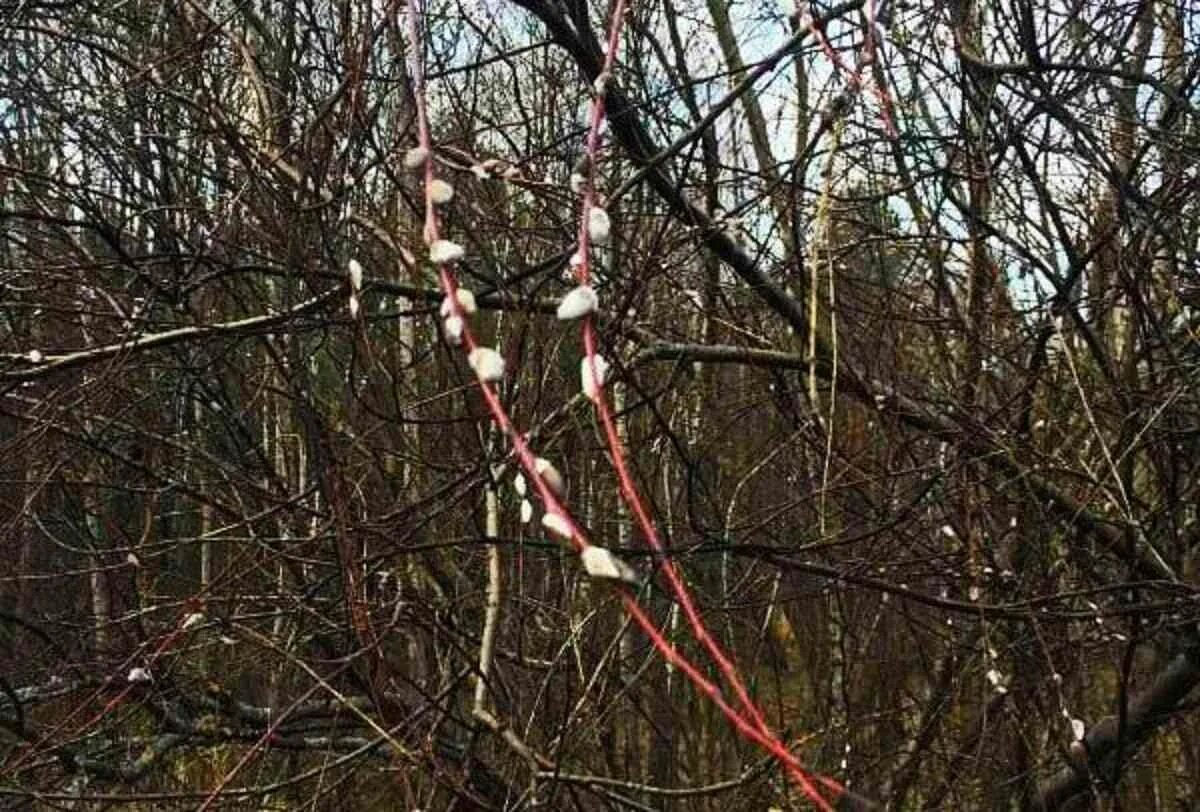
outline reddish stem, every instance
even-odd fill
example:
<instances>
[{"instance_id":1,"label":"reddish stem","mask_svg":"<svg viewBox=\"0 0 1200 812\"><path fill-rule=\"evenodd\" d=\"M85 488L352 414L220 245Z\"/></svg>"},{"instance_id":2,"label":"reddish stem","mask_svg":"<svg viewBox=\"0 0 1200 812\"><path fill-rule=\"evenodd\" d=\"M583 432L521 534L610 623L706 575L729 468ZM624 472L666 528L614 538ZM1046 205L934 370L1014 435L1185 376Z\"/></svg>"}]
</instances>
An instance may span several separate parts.
<instances>
[{"instance_id":1,"label":"reddish stem","mask_svg":"<svg viewBox=\"0 0 1200 812\"><path fill-rule=\"evenodd\" d=\"M808 798L822 811L833 810L793 754L768 728L741 681L734 666L706 628L673 564L664 559L668 580L683 606L697 637L734 688L747 716L743 716L724 699L720 689L666 639L628 590L622 589L624 609L667 661L679 668L710 699L742 735L774 754ZM580 553L590 545L585 535L557 495L546 485L536 468L536 457L522 435L516 430L492 383L479 379L479 388L493 420L511 441L516 458L537 491L547 512L562 517L570 534L570 544ZM407 18L413 58L412 68L419 146L425 153L423 171L426 194L424 237L429 245L440 238L440 222L429 189L435 179L426 106L424 73L418 49L420 11L416 2L409 2ZM621 483L621 491L657 552L664 553L662 544L629 475L611 412L600 390L596 399ZM598 93L592 108L587 144L591 164L585 184L580 229L580 262L578 271L581 285L589 282L590 250L588 223L594 199L594 166L599 144L599 130L603 117L603 93ZM439 266L439 280L453 315L463 320L462 346L468 353L479 347L457 297L457 282L447 263ZM612 66L625 6L623 0L617 0L610 30L605 65L605 77ZM585 349L592 375L596 381L596 337L590 317L583 324ZM841 786L830 778L816 778L835 795L842 793Z\"/></svg>"},{"instance_id":2,"label":"reddish stem","mask_svg":"<svg viewBox=\"0 0 1200 812\"><path fill-rule=\"evenodd\" d=\"M747 735L780 759L807 796L822 808L825 802L813 785L810 777L772 731L746 688L735 664L708 629L673 561L669 559L656 527L629 471L624 446L620 439L610 405L601 386L597 386L594 401L603 429L610 456L617 474L622 498L633 514L647 542L656 553L668 585L681 606L696 639L708 653L735 694L742 709L740 713L715 694L717 689L688 664L680 667L696 685L707 692L743 735ZM616 0L611 19L604 62L592 102L585 148L587 170L582 191L577 277L582 286L590 282L590 219L595 200L595 181L598 162L600 129L604 116L604 91L611 78L625 10L625 0ZM593 381L599 381L597 365L597 338L594 320L590 315L584 318L581 329L586 359ZM665 650L666 641L659 636L654 644L669 659L678 653Z\"/></svg>"}]
</instances>

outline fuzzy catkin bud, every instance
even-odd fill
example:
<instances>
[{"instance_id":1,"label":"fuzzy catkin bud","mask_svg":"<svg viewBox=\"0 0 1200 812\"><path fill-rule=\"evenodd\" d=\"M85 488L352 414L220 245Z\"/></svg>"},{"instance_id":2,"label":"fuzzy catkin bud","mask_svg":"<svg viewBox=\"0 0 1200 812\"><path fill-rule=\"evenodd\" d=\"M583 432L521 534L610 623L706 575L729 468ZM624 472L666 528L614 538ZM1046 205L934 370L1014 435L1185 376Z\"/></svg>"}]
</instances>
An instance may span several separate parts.
<instances>
[{"instance_id":1,"label":"fuzzy catkin bud","mask_svg":"<svg viewBox=\"0 0 1200 812\"><path fill-rule=\"evenodd\" d=\"M548 460L544 458L538 457L535 461L535 470L547 487L555 494L560 497L565 496L565 482L561 474L555 466Z\"/></svg>"},{"instance_id":2,"label":"fuzzy catkin bud","mask_svg":"<svg viewBox=\"0 0 1200 812\"><path fill-rule=\"evenodd\" d=\"M589 236L595 243L604 243L609 239L611 231L611 220L605 209L594 205L589 211L587 227Z\"/></svg>"},{"instance_id":3,"label":"fuzzy catkin bud","mask_svg":"<svg viewBox=\"0 0 1200 812\"><path fill-rule=\"evenodd\" d=\"M429 250L430 260L435 264L443 264L459 260L464 256L465 252L461 245L448 240L440 239L432 243Z\"/></svg>"},{"instance_id":4,"label":"fuzzy catkin bud","mask_svg":"<svg viewBox=\"0 0 1200 812\"><path fill-rule=\"evenodd\" d=\"M598 308L598 296L592 287L585 285L580 285L571 291L560 301L556 313L557 320L568 321L578 319L595 312Z\"/></svg>"},{"instance_id":5,"label":"fuzzy catkin bud","mask_svg":"<svg viewBox=\"0 0 1200 812\"><path fill-rule=\"evenodd\" d=\"M440 179L435 179L429 185L428 189L430 198L434 204L441 205L447 204L453 199L454 191L452 185L445 181Z\"/></svg>"},{"instance_id":6,"label":"fuzzy catkin bud","mask_svg":"<svg viewBox=\"0 0 1200 812\"><path fill-rule=\"evenodd\" d=\"M505 362L502 356L494 349L487 347L477 347L468 354L468 362L481 381L492 383L502 379L505 372Z\"/></svg>"},{"instance_id":7,"label":"fuzzy catkin bud","mask_svg":"<svg viewBox=\"0 0 1200 812\"><path fill-rule=\"evenodd\" d=\"M466 315L474 315L477 311L477 303L475 295L470 289L463 287L457 287L456 296L460 307Z\"/></svg>"},{"instance_id":8,"label":"fuzzy catkin bud","mask_svg":"<svg viewBox=\"0 0 1200 812\"><path fill-rule=\"evenodd\" d=\"M554 535L567 540L571 539L574 535L572 531L571 526L567 519L561 515L556 513L547 513L543 515L541 522L544 528Z\"/></svg>"},{"instance_id":9,"label":"fuzzy catkin bud","mask_svg":"<svg viewBox=\"0 0 1200 812\"><path fill-rule=\"evenodd\" d=\"M606 548L595 546L590 546L581 552L581 558L585 571L590 577L601 580L615 581L632 585L636 585L638 581L637 575L633 568L619 558Z\"/></svg>"},{"instance_id":10,"label":"fuzzy catkin bud","mask_svg":"<svg viewBox=\"0 0 1200 812\"><path fill-rule=\"evenodd\" d=\"M460 309L465 315L470 316L475 314L478 308L476 299L472 291L464 287L459 286L456 290L455 298L457 299ZM454 310L449 296L443 298L439 310L440 314L443 318L448 317L453 314Z\"/></svg>"},{"instance_id":11,"label":"fuzzy catkin bud","mask_svg":"<svg viewBox=\"0 0 1200 812\"><path fill-rule=\"evenodd\" d=\"M585 356L581 361L581 384L583 391L588 398L594 401L598 398L601 391L607 381L610 365L604 357L598 354L590 358ZM593 366L595 374L593 376Z\"/></svg>"},{"instance_id":12,"label":"fuzzy catkin bud","mask_svg":"<svg viewBox=\"0 0 1200 812\"><path fill-rule=\"evenodd\" d=\"M412 170L416 170L422 168L428 160L430 156L430 152L426 147L418 146L408 150L405 155L403 161L405 168Z\"/></svg>"},{"instance_id":13,"label":"fuzzy catkin bud","mask_svg":"<svg viewBox=\"0 0 1200 812\"><path fill-rule=\"evenodd\" d=\"M453 346L461 346L465 324L461 317L454 315L445 317L443 326L444 330L444 334L447 342Z\"/></svg>"}]
</instances>

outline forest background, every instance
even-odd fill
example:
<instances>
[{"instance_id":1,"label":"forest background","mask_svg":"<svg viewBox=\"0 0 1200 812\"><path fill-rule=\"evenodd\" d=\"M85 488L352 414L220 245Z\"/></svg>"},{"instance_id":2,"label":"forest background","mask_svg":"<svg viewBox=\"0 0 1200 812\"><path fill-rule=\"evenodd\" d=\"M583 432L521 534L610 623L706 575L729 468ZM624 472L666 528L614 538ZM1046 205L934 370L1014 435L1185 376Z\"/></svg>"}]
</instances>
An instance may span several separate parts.
<instances>
[{"instance_id":1,"label":"forest background","mask_svg":"<svg viewBox=\"0 0 1200 812\"><path fill-rule=\"evenodd\" d=\"M652 0L614 7L574 0L388 2L339 0L4 0L0 19L0 807L19 809L744 809L884 806L895 809L1199 809L1200 746L1193 688L1200 682L1199 353L1200 14L1189 0L864 1L784 7L741 0ZM555 317L563 297L584 282L599 301L580 323ZM620 578L588 577L579 548L608 552ZM580 392L601 355L609 368L592 398ZM429 260L432 236L464 251Z\"/></svg>"}]
</instances>

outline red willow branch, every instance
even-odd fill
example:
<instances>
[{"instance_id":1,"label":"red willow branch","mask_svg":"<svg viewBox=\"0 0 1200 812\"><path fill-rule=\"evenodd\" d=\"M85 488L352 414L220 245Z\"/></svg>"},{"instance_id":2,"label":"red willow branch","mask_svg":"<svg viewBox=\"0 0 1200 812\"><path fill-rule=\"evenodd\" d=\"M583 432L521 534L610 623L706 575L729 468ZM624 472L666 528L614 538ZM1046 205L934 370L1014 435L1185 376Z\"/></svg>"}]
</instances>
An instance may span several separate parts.
<instances>
[{"instance_id":1,"label":"red willow branch","mask_svg":"<svg viewBox=\"0 0 1200 812\"><path fill-rule=\"evenodd\" d=\"M825 31L824 23L807 12L796 11L794 15L797 27L811 33L833 68L844 76L847 84L846 92L856 96L865 84L864 77L867 68L875 62L878 37L876 27L879 23L876 0L865 0L862 6L865 20L863 43L854 68L849 67L833 47ZM892 99L881 79L871 84L871 88L880 104L879 116L886 134L891 140L899 137L895 126ZM835 105L829 115L839 115Z\"/></svg>"},{"instance_id":2,"label":"red willow branch","mask_svg":"<svg viewBox=\"0 0 1200 812\"><path fill-rule=\"evenodd\" d=\"M438 207L453 198L453 188L435 176L426 97L419 4L407 3L407 19L419 145L405 156L405 164L423 174L425 196L424 237L445 298L441 310L447 342L463 347L490 415L503 434L510 438L516 458L542 500L546 513L542 523L581 555L587 568L589 550L601 550L615 578L624 609L665 659L680 670L726 716L740 734L767 750L778 760L817 808L828 811L834 808L817 787L819 782L841 808L872 808L871 803L850 794L834 779L810 775L768 726L746 690L735 667L706 628L673 564L664 560L663 572L684 608L698 641L705 647L737 695L744 712L731 707L716 684L704 676L658 629L624 581L627 569L604 551L592 546L562 500L560 483L547 474L545 461L538 459L523 435L518 432L500 399L496 386L505 376L505 361L494 349L480 345L469 324L477 306L473 293L460 287L451 266L464 255L461 246L442 238ZM595 309L594 293L588 287L591 237L607 237L610 226L606 211L594 204L594 174L605 91L617 47L625 0L617 0L611 21L605 67L596 82L588 138L578 257L574 263L582 288L586 288L581 316ZM584 319L583 332L586 356L582 369L585 389L597 405L619 479L622 495L635 514L650 544L661 554L662 542L633 484L609 406L602 394L607 365L596 353L597 336L591 317Z\"/></svg>"},{"instance_id":3,"label":"red willow branch","mask_svg":"<svg viewBox=\"0 0 1200 812\"><path fill-rule=\"evenodd\" d=\"M572 295L593 305L583 315L581 331L585 354L584 390L593 401L602 426L610 458L618 476L619 489L623 500L633 514L646 541L657 555L660 570L683 611L695 638L707 652L736 696L741 708L738 718L747 723L759 734L756 741L774 754L788 751L770 727L749 693L735 663L708 629L673 561L665 556L665 549L654 522L629 470L626 452L618 431L611 406L604 390L607 362L597 354L598 339L593 313L596 300L590 286L591 245L593 238L599 241L607 238L610 224L607 212L598 206L595 184L599 154L600 129L605 116L605 91L613 69L626 7L624 0L615 0L602 69L595 83L583 164L586 170L582 183L578 254L572 262L580 286ZM783 761L791 776L807 797L821 809L828 805L814 784L814 778L792 759ZM842 788L828 779L815 779L835 788L835 796ZM742 725L731 716L731 720L745 734Z\"/></svg>"}]
</instances>

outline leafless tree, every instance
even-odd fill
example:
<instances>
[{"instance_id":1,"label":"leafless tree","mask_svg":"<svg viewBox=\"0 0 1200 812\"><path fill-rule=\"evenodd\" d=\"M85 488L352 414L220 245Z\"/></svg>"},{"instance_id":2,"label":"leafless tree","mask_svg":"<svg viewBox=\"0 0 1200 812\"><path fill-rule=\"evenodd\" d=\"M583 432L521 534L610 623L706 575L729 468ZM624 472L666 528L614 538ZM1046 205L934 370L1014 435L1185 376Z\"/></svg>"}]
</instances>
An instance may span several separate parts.
<instances>
[{"instance_id":1,"label":"leafless tree","mask_svg":"<svg viewBox=\"0 0 1200 812\"><path fill-rule=\"evenodd\" d=\"M659 0L643 4L172 0L0 2L0 806L16 808L787 809L1190 809L1200 768L1193 690L1200 679L1198 236L1200 17L1188 2L941 1L762 4Z\"/></svg>"}]
</instances>

